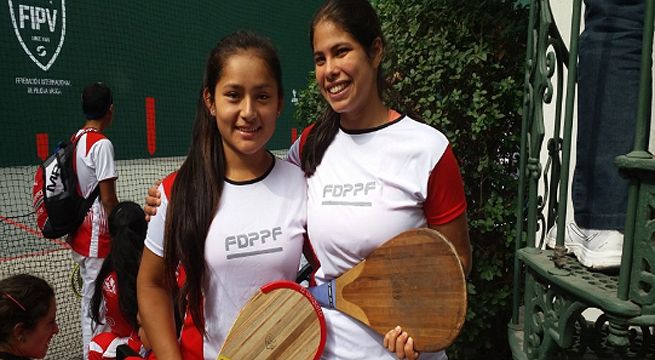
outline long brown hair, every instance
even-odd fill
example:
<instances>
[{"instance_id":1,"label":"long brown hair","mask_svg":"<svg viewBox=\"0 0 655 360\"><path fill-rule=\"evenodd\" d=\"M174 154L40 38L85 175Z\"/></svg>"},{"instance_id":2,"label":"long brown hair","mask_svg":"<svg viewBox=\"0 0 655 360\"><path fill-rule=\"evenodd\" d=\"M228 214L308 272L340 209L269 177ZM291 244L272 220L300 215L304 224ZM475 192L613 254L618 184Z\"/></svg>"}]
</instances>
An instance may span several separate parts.
<instances>
[{"instance_id":1,"label":"long brown hair","mask_svg":"<svg viewBox=\"0 0 655 360\"><path fill-rule=\"evenodd\" d=\"M331 22L350 34L368 53L369 57L373 56L373 49L374 41L379 38L384 48L385 41L377 13L368 0L327 0L317 11L313 18L310 29L310 45L313 52L314 34L316 26L323 21ZM311 177L320 163L326 151L338 132L340 116L328 105L308 135L301 156L301 166L307 177ZM377 87L378 93L381 99L386 87L386 83L381 65L377 73Z\"/></svg>"},{"instance_id":2,"label":"long brown hair","mask_svg":"<svg viewBox=\"0 0 655 360\"><path fill-rule=\"evenodd\" d=\"M220 40L210 53L206 63L202 86L198 98L190 148L187 156L178 172L173 186L167 213L164 240L166 270L171 288L175 289L178 265L182 266L186 274L186 282L178 293L177 298L181 314L188 307L196 327L204 334L203 300L202 289L207 283L207 268L204 254L206 238L208 234L210 225L217 211L225 180L226 164L221 136L215 118L211 115L204 102L205 91L214 100L215 88L221 77L224 66L231 56L244 51L253 51L267 63L273 76L277 82L279 96L283 95L281 68L276 49L269 40L249 32L239 31Z\"/></svg>"}]
</instances>

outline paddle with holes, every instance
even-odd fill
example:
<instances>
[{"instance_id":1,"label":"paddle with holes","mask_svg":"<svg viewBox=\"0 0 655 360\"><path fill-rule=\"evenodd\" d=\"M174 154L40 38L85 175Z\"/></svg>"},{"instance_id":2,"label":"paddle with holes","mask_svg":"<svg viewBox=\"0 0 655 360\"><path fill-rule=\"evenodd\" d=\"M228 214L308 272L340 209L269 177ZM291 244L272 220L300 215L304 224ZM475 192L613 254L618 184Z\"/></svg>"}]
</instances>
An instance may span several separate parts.
<instances>
[{"instance_id":1,"label":"paddle with holes","mask_svg":"<svg viewBox=\"0 0 655 360\"><path fill-rule=\"evenodd\" d=\"M316 360L320 358L324 347L326 336L326 330L325 321L320 306L305 288L291 281L275 281L262 287L241 310L238 317L227 336L217 360L248 360L281 359Z\"/></svg>"},{"instance_id":2,"label":"paddle with holes","mask_svg":"<svg viewBox=\"0 0 655 360\"><path fill-rule=\"evenodd\" d=\"M445 349L457 338L465 320L467 302L466 281L460 261L453 245L438 232L432 229L423 228L406 231L389 240L376 250L360 263L334 280L309 289L322 306L339 310L365 324L383 336L398 325L414 339L414 348L421 352L431 352Z\"/></svg>"}]
</instances>

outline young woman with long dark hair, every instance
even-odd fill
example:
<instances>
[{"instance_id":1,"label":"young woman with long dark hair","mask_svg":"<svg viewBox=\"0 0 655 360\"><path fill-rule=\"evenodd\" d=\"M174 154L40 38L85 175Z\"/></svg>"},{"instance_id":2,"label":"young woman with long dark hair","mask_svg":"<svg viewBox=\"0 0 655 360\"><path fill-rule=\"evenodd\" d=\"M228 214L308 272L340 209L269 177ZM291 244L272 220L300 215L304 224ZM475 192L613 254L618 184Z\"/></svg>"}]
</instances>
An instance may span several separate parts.
<instances>
[{"instance_id":1,"label":"young woman with long dark hair","mask_svg":"<svg viewBox=\"0 0 655 360\"><path fill-rule=\"evenodd\" d=\"M381 64L386 46L377 14L368 0L328 0L317 11L311 24L310 42L314 60L316 81L321 94L329 106L316 123L304 131L300 139L290 148L288 159L301 166L307 176L308 194L308 234L319 262L314 278L318 284L334 279L360 262L385 241L410 228L429 227L438 230L455 245L466 274L471 270L471 249L468 234L464 188L458 165L447 138L439 131L408 116L400 114L384 104L385 79ZM323 309L328 327L328 337L323 359L388 359L403 358L414 359L420 355L414 351L412 336L398 327L382 337L361 323L334 309ZM421 355L421 359L443 359L445 352Z\"/></svg>"},{"instance_id":2,"label":"young woman with long dark hair","mask_svg":"<svg viewBox=\"0 0 655 360\"><path fill-rule=\"evenodd\" d=\"M275 158L265 147L272 135L283 104L281 68L276 51L268 40L247 32L237 32L222 39L211 52L207 61L202 89L199 96L190 150L179 171L164 179L159 189L162 195L160 211L150 221L144 254L138 277L138 295L141 317L157 359L215 359L240 309L259 287L273 280L293 280L299 267L306 225L305 178L298 167ZM176 336L171 295L176 292L178 277L182 270L186 278L175 298L181 309L186 309L179 345Z\"/></svg>"}]
</instances>

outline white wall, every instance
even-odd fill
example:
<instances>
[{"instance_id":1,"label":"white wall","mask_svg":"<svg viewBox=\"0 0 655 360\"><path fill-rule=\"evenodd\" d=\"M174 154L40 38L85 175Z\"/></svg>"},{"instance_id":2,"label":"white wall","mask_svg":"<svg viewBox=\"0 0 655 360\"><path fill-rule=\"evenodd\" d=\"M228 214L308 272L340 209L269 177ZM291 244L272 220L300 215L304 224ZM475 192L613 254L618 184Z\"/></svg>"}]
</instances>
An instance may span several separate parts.
<instances>
[{"instance_id":1,"label":"white wall","mask_svg":"<svg viewBox=\"0 0 655 360\"><path fill-rule=\"evenodd\" d=\"M551 4L554 20L568 48L570 39L571 27L572 5L572 1L568 0L551 0ZM542 171L544 171L548 159L547 146L547 140L553 136L556 107L555 106L556 99L554 95L550 104L544 104L544 113L545 139L540 156L540 161L542 165ZM573 122L570 166L569 183L570 185L575 164L576 150L577 120L577 92L576 99L573 109ZM561 131L563 131L563 124L565 115L566 95L566 84L568 73L565 65L563 68L563 102ZM572 221L573 210L570 198L571 189L569 185L567 207L567 222ZM557 89L558 84L556 74L550 79L553 83L553 89ZM543 181L539 180L539 193L544 195ZM557 196L560 194L549 194L549 196ZM569 59L563 59L566 64ZM564 134L559 134L562 138Z\"/></svg>"}]
</instances>

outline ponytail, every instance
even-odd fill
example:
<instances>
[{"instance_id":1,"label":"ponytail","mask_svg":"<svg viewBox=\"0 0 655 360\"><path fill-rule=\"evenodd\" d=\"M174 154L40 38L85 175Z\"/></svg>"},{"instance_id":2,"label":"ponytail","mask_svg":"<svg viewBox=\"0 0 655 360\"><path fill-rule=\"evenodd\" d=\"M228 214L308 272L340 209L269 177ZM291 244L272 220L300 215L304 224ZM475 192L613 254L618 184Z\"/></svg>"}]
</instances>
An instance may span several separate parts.
<instances>
[{"instance_id":1,"label":"ponytail","mask_svg":"<svg viewBox=\"0 0 655 360\"><path fill-rule=\"evenodd\" d=\"M100 317L100 312L103 296L103 283L113 270L116 274L116 285L119 296L119 306L121 313L133 329L138 329L139 325L137 319L138 307L136 293L136 280L144 245L147 228L144 212L138 204L130 201L125 201L118 204L110 214L108 220L111 239L111 252L104 261L95 282L94 293L91 301L90 310L93 321L98 324L103 324Z\"/></svg>"}]
</instances>

